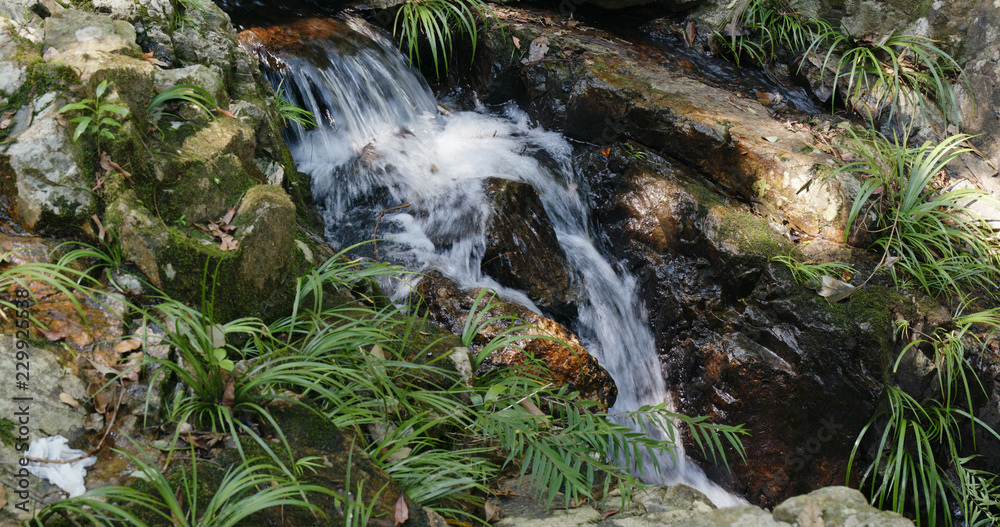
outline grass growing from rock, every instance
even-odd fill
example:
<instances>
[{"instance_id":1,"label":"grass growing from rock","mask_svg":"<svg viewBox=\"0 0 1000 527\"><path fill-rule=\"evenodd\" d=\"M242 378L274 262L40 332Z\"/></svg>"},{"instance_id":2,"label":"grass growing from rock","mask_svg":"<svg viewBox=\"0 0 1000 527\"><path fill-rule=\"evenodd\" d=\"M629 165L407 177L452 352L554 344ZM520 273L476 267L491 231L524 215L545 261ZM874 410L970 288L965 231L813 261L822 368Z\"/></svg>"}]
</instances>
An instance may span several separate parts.
<instances>
[{"instance_id":1,"label":"grass growing from rock","mask_svg":"<svg viewBox=\"0 0 1000 527\"><path fill-rule=\"evenodd\" d=\"M913 510L917 525L936 525L941 517L950 526L953 520L948 506L953 503L959 510L966 526L995 525L1000 519L997 509L1000 486L997 475L975 468L976 455L963 455L963 441L967 430L971 430L972 448L976 446L976 435L988 434L1000 441L1000 434L973 414L973 392L985 392L982 384L967 363L965 339L979 340L970 332L975 324L985 324L993 328L1000 327L1000 308L966 315L958 313L953 320L956 329L950 331L938 330L932 335L918 335L899 353L894 372L907 353L921 353L918 346L929 345L933 350L939 396L919 401L902 389L891 384L886 387L887 410L873 417L859 435L852 452L848 470L849 475L860 447L865 439L878 441L874 460L860 475L862 486L866 487L878 507L902 513Z\"/></svg>"},{"instance_id":2,"label":"grass growing from rock","mask_svg":"<svg viewBox=\"0 0 1000 527\"><path fill-rule=\"evenodd\" d=\"M951 56L926 37L896 33L878 40L850 35L822 20L808 16L787 0L736 0L731 5L730 14L715 35L715 41L727 56L738 64L744 58L765 66L771 64L782 49L790 54L788 64L797 64L800 71L814 56L820 82L828 79L841 100L865 117L873 120L884 116L890 120L908 107L915 108L920 115L929 115L921 95L928 94L947 121L957 122L959 106L951 82L955 76L964 76L961 68ZM833 105L838 97L830 97Z\"/></svg>"}]
</instances>

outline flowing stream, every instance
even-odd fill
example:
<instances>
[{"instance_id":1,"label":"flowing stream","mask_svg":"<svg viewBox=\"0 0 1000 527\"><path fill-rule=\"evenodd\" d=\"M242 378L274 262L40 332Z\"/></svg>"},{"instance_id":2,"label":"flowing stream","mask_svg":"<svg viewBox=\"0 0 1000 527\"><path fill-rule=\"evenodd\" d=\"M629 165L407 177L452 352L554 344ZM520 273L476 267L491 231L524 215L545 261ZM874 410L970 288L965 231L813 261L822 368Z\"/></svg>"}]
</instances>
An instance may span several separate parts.
<instances>
[{"instance_id":1,"label":"flowing stream","mask_svg":"<svg viewBox=\"0 0 1000 527\"><path fill-rule=\"evenodd\" d=\"M579 317L573 327L586 346L613 377L618 387L618 399L611 413L669 401L644 307L637 298L635 278L615 269L590 241L587 207L577 192L578 183L571 165L572 148L560 134L531 126L528 116L512 105L495 114L485 110L449 112L441 108L421 75L412 71L390 41L360 21L348 20L351 30L339 32L320 53L296 54L267 50L282 66L276 69L290 97L319 117L320 128L306 131L296 126L290 145L299 169L311 176L314 194L325 218L328 239L342 247L379 236L378 255L418 271L437 269L463 287L489 287L508 299L538 310L523 292L505 288L479 270L486 245L485 230L491 211L483 186L490 177L530 183L537 191L574 275L574 285L580 289ZM681 444L676 464L668 457L661 460L662 474L646 474L645 479L663 483L684 483L703 491L719 507L739 504L743 501L710 482L700 469L684 456Z\"/></svg>"}]
</instances>

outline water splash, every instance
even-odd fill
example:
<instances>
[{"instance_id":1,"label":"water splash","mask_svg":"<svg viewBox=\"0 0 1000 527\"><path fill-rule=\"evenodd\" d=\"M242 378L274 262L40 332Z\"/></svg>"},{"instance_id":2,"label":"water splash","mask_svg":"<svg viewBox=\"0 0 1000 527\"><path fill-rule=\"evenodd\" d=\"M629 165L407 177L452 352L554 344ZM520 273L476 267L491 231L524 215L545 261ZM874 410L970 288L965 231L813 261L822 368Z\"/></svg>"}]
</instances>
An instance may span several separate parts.
<instances>
[{"instance_id":1,"label":"water splash","mask_svg":"<svg viewBox=\"0 0 1000 527\"><path fill-rule=\"evenodd\" d=\"M300 170L311 176L315 195L325 216L328 238L344 246L371 238L378 227L378 237L391 240L378 245L382 255L416 270L438 269L462 287L489 287L507 298L539 311L522 292L505 288L481 272L490 206L482 187L490 177L530 183L538 193L582 294L575 329L588 349L613 376L620 392L611 413L628 411L669 401L645 310L638 299L636 279L618 271L591 243L587 225L588 211L579 195L571 162L572 148L561 135L532 126L526 114L509 105L498 116L485 111L441 113L425 81L411 71L389 41L358 22L351 23L361 31L342 32L319 60L281 54L285 82L302 105L323 119L323 127L307 132L297 127L290 148ZM662 467L673 467L652 478L661 483L685 483L704 492L719 506L737 505L743 501L710 482L701 470L684 456L681 444L676 464L668 457L659 461Z\"/></svg>"}]
</instances>

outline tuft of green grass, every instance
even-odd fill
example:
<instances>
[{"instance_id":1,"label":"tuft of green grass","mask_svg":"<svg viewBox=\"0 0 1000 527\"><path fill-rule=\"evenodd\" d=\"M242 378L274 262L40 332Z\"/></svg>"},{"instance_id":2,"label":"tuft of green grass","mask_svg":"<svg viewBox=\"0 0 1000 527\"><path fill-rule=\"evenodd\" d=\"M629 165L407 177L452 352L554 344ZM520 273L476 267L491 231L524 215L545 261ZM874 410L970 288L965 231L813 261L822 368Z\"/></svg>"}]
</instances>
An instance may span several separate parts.
<instances>
[{"instance_id":1,"label":"tuft of green grass","mask_svg":"<svg viewBox=\"0 0 1000 527\"><path fill-rule=\"evenodd\" d=\"M924 103L923 94L928 94L947 121L958 123L959 106L951 81L957 76L968 82L957 62L930 39L921 36L896 33L879 40L856 38L822 20L806 16L787 0L734 0L729 6L730 12L715 36L715 42L723 49L723 53L738 64L745 58L766 67L773 62L781 49L787 50L801 68L809 56L822 57L818 67L821 81L832 74L832 87L851 108L872 121L883 116L892 121L906 105L915 108L918 114L928 115L929 110ZM831 105L838 99L831 97Z\"/></svg>"},{"instance_id":2,"label":"tuft of green grass","mask_svg":"<svg viewBox=\"0 0 1000 527\"><path fill-rule=\"evenodd\" d=\"M483 0L409 0L400 6L394 19L393 30L394 37L399 32L401 49L405 44L411 64L415 61L420 64L420 46L425 40L430 49L435 72L440 77L441 65L446 74L448 70L448 62L451 52L455 31L470 38L472 55L475 54L478 37L478 23L480 18L486 23L488 16L495 14L490 6Z\"/></svg>"},{"instance_id":3,"label":"tuft of green grass","mask_svg":"<svg viewBox=\"0 0 1000 527\"><path fill-rule=\"evenodd\" d=\"M933 350L940 392L938 397L918 400L896 386L887 385L885 395L888 408L872 418L859 434L848 462L849 481L861 443L871 435L877 443L874 460L860 475L861 485L868 490L876 506L897 512L914 511L917 525L935 525L943 517L947 526L953 523L950 504L956 504L966 525L994 525L998 519L997 494L1000 489L996 476L974 468L971 463L977 456L962 456L964 430L971 430L974 450L977 430L1000 440L1000 434L973 414L972 395L974 387L985 394L985 389L967 363L965 338L979 339L970 331L975 324L986 324L995 331L1000 325L1000 307L991 310L954 317L955 330L938 330L932 335L918 335L899 354L894 371L907 352L922 353L916 347L927 343Z\"/></svg>"},{"instance_id":4,"label":"tuft of green grass","mask_svg":"<svg viewBox=\"0 0 1000 527\"><path fill-rule=\"evenodd\" d=\"M967 205L976 201L1000 205L997 199L978 189L936 189L935 182L957 156L969 150L960 146L969 137L955 134L936 145L928 142L915 147L908 146L906 136L889 138L876 132L862 138L852 131L855 146L847 147L855 156L855 161L838 168L837 172L853 173L863 182L849 215L849 223L853 223L861 214L873 214L878 237L875 244L886 255L883 261L899 259L892 265L887 265L897 283L910 280L930 294L959 293L964 285L994 290L1000 282L995 241L991 227Z\"/></svg>"},{"instance_id":5,"label":"tuft of green grass","mask_svg":"<svg viewBox=\"0 0 1000 527\"><path fill-rule=\"evenodd\" d=\"M788 268L797 284L814 289L819 288L820 282L823 276L839 277L845 274L853 274L854 270L851 266L835 262L819 263L807 261L801 261L791 254L772 256L771 261L783 264Z\"/></svg>"},{"instance_id":6,"label":"tuft of green grass","mask_svg":"<svg viewBox=\"0 0 1000 527\"><path fill-rule=\"evenodd\" d=\"M188 103L204 111L211 120L214 111L218 106L213 96L206 89L193 85L184 84L170 87L153 97L148 104L147 111L151 123L155 126L168 111L168 106L182 103Z\"/></svg>"},{"instance_id":7,"label":"tuft of green grass","mask_svg":"<svg viewBox=\"0 0 1000 527\"><path fill-rule=\"evenodd\" d=\"M180 469L180 476L171 481L155 462L143 453L140 457L118 449L114 450L129 459L136 469L132 476L147 482L153 487L153 492L122 486L110 486L91 490L80 496L56 502L43 508L32 522L39 526L46 525L57 516L84 520L90 525L111 527L125 524L140 527L147 525L139 517L157 517L177 527L231 527L239 525L251 515L275 507L306 508L319 516L321 510L301 497L308 493L320 493L343 499L324 487L304 484L279 472L275 467L256 459L247 460L227 471L208 502L204 502L204 490L199 484L196 456L192 456L190 470ZM132 439L128 438L135 448L140 448ZM308 466L309 460L303 460Z\"/></svg>"},{"instance_id":8,"label":"tuft of green grass","mask_svg":"<svg viewBox=\"0 0 1000 527\"><path fill-rule=\"evenodd\" d=\"M293 122L301 126L305 129L316 128L317 124L312 113L298 105L288 101L283 86L284 78L277 87L273 100L276 112L282 118L283 124L287 125L288 121Z\"/></svg>"}]
</instances>

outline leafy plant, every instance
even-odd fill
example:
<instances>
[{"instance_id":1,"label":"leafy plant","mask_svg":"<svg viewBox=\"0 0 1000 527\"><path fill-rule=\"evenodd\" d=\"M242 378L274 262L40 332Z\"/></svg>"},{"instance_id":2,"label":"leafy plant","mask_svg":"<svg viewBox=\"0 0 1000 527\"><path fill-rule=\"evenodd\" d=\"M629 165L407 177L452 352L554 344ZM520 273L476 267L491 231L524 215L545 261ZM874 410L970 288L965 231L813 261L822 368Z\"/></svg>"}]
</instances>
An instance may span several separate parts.
<instances>
[{"instance_id":1,"label":"leafy plant","mask_svg":"<svg viewBox=\"0 0 1000 527\"><path fill-rule=\"evenodd\" d=\"M625 146L627 154L634 159L638 161L644 161L649 159L649 153L644 151L638 150L630 143L626 143Z\"/></svg>"},{"instance_id":2,"label":"leafy plant","mask_svg":"<svg viewBox=\"0 0 1000 527\"><path fill-rule=\"evenodd\" d=\"M887 410L872 418L859 434L848 464L849 478L862 440L874 433L878 442L874 460L861 475L862 486L867 485L875 505L902 513L910 506L915 511L917 526L925 522L934 526L942 516L951 526L950 499L958 505L967 525L993 524L997 519L997 492L1000 488L994 475L972 468L969 464L976 456L962 456L963 430L971 429L974 449L977 428L1000 440L1000 434L974 415L972 408L973 386L985 393L982 385L966 363L964 338L974 338L971 329L975 324L985 323L994 328L1000 327L1000 310L994 309L969 315L959 315L954 318L955 329L950 331L939 330L934 334L912 340L899 355L893 372L907 353L920 353L918 346L928 344L933 350L940 392L938 397L920 401L891 384L886 389ZM969 405L967 410L961 406L964 400Z\"/></svg>"},{"instance_id":3,"label":"leafy plant","mask_svg":"<svg viewBox=\"0 0 1000 527\"><path fill-rule=\"evenodd\" d=\"M958 103L950 79L956 75L964 75L957 62L930 39L917 35L893 34L881 40L856 38L822 20L806 16L786 0L733 0L730 13L714 39L738 65L744 56L764 66L772 62L780 48L788 50L798 63L800 70L810 57L821 57L821 63L817 65L821 81L832 71L834 91L843 86L840 96L856 110L871 119L879 118L887 108L890 121L907 104L923 114L927 113L921 94L929 94L948 121L958 122ZM837 100L831 96L831 105Z\"/></svg>"},{"instance_id":4,"label":"leafy plant","mask_svg":"<svg viewBox=\"0 0 1000 527\"><path fill-rule=\"evenodd\" d=\"M116 449L118 453L128 458L137 469L132 475L147 482L152 486L152 492L131 487L115 486L94 489L80 496L59 501L45 507L34 519L35 525L45 525L56 516L70 517L87 521L89 525L114 526L125 524L141 527L147 525L140 517L162 518L166 523L180 527L229 527L237 525L251 515L273 507L296 507L308 509L319 515L318 507L300 498L306 493L319 493L336 496L332 491L320 486L303 484L283 474L274 467L256 460L247 460L227 471L214 493L206 503L203 498L204 489L199 486L197 463L193 455L189 472L183 468L173 483L143 451L141 457Z\"/></svg>"},{"instance_id":5,"label":"leafy plant","mask_svg":"<svg viewBox=\"0 0 1000 527\"><path fill-rule=\"evenodd\" d=\"M779 45L793 52L805 50L820 35L831 29L825 21L805 17L786 0L736 0L731 5L731 12L725 21L722 30L715 32L715 41L724 48L738 65L743 57L748 57L760 64L766 65L773 61Z\"/></svg>"},{"instance_id":6,"label":"leafy plant","mask_svg":"<svg viewBox=\"0 0 1000 527\"><path fill-rule=\"evenodd\" d=\"M147 110L151 123L155 126L167 112L169 104L188 103L206 112L211 120L213 110L219 106L213 96L205 89L194 85L184 84L170 87L153 97L148 104Z\"/></svg>"},{"instance_id":7,"label":"leafy plant","mask_svg":"<svg viewBox=\"0 0 1000 527\"><path fill-rule=\"evenodd\" d=\"M436 75L441 73L439 66L443 65L446 74L448 69L448 58L452 52L453 31L458 31L471 39L473 55L475 53L478 36L477 18L487 19L487 14L494 14L492 8L482 0L409 0L401 5L394 20L393 31L394 35L399 32L401 49L405 42L411 64L415 58L420 65L420 46L423 39L429 44Z\"/></svg>"},{"instance_id":8,"label":"leafy plant","mask_svg":"<svg viewBox=\"0 0 1000 527\"><path fill-rule=\"evenodd\" d=\"M891 138L875 133L865 139L854 135L855 145L848 148L856 157L855 161L839 168L838 172L854 173L864 181L849 214L849 223L853 223L866 208L874 215L876 232L881 234L874 244L884 251L885 258L899 258L889 269L897 283L904 279L913 280L928 293L959 292L962 285L971 285L994 289L999 279L993 234L987 223L967 205L976 201L997 204L996 199L977 189L936 190L933 184L949 162L968 149L958 146L968 138L963 135L950 136L936 146L928 142L916 147L909 147L905 136Z\"/></svg>"},{"instance_id":9,"label":"leafy plant","mask_svg":"<svg viewBox=\"0 0 1000 527\"><path fill-rule=\"evenodd\" d=\"M838 277L848 274L853 274L854 270L851 266L835 262L818 263L807 261L801 261L791 254L774 256L771 260L772 261L784 264L790 271L796 283L814 289L818 288L822 277L825 276Z\"/></svg>"},{"instance_id":10,"label":"leafy plant","mask_svg":"<svg viewBox=\"0 0 1000 527\"><path fill-rule=\"evenodd\" d=\"M306 129L318 127L312 112L298 105L288 101L283 86L284 79L280 81L273 100L276 111L286 125L289 120L296 123Z\"/></svg>"},{"instance_id":11,"label":"leafy plant","mask_svg":"<svg viewBox=\"0 0 1000 527\"><path fill-rule=\"evenodd\" d=\"M957 123L959 106L949 78L962 71L956 61L927 38L915 35L893 34L883 41L858 40L830 27L816 36L805 55L816 53L823 56L822 64L819 68L821 79L830 71L834 72L833 86L846 85L845 97L855 108L871 119L880 115L888 107L888 118L892 119L903 103L908 103L924 113L922 93L930 93L946 119L953 117Z\"/></svg>"},{"instance_id":12,"label":"leafy plant","mask_svg":"<svg viewBox=\"0 0 1000 527\"><path fill-rule=\"evenodd\" d=\"M122 128L122 123L117 119L127 117L130 113L127 108L109 103L102 99L108 87L108 80L103 80L95 90L95 95L93 99L87 98L74 103L67 104L60 108L59 113L78 111L82 114L69 120L77 125L73 134L73 140L77 141L83 134L94 135L98 153L102 152L101 139L112 140L116 137L112 130Z\"/></svg>"}]
</instances>

